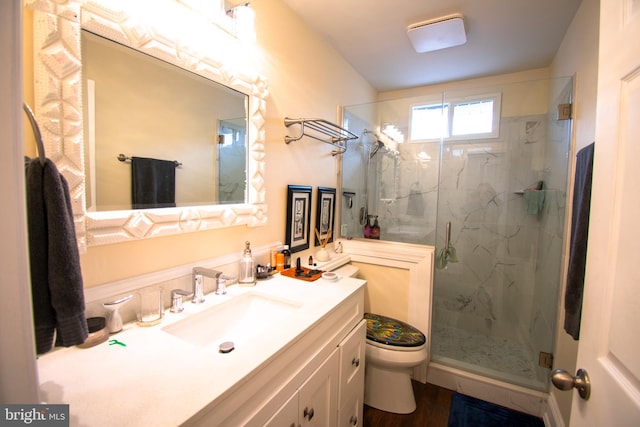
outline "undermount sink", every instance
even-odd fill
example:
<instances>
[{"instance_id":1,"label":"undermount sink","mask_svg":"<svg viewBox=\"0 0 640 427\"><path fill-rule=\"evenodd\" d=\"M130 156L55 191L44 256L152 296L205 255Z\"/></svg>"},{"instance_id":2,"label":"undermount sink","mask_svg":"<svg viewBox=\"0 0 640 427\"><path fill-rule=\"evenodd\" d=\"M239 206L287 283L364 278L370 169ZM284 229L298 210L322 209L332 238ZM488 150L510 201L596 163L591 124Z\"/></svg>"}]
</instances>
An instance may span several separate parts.
<instances>
[{"instance_id":1,"label":"undermount sink","mask_svg":"<svg viewBox=\"0 0 640 427\"><path fill-rule=\"evenodd\" d=\"M259 334L267 333L274 328L278 321L301 307L302 303L295 301L252 292L233 297L229 300L187 317L163 328L164 331L192 344L204 347L214 343L220 343L224 341L231 341L237 343Z\"/></svg>"}]
</instances>

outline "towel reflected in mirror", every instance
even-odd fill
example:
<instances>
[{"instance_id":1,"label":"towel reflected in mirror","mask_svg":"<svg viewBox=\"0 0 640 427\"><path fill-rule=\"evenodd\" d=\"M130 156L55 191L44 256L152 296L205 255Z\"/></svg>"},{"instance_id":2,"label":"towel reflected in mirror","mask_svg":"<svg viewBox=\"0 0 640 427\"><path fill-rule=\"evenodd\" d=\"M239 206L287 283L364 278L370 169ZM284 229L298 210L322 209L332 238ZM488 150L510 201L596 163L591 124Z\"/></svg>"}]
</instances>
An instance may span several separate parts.
<instances>
[{"instance_id":1,"label":"towel reflected in mirror","mask_svg":"<svg viewBox=\"0 0 640 427\"><path fill-rule=\"evenodd\" d=\"M132 209L142 209L172 207L176 207L175 196L175 171L176 165L174 161L162 160L150 158L136 157L131 157L132 184Z\"/></svg>"}]
</instances>

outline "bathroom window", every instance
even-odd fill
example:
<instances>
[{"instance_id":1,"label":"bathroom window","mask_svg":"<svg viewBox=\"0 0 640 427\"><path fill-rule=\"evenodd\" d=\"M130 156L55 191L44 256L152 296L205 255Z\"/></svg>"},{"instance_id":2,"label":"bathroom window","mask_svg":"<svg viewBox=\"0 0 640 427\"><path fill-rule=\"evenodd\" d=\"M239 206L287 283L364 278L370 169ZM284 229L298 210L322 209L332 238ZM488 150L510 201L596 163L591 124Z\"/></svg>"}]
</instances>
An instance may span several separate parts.
<instances>
[{"instance_id":1,"label":"bathroom window","mask_svg":"<svg viewBox=\"0 0 640 427\"><path fill-rule=\"evenodd\" d=\"M434 140L438 139L455 140L486 138L498 138L501 101L500 93L492 94L448 99L447 102L412 105L411 110L410 139L413 141Z\"/></svg>"}]
</instances>

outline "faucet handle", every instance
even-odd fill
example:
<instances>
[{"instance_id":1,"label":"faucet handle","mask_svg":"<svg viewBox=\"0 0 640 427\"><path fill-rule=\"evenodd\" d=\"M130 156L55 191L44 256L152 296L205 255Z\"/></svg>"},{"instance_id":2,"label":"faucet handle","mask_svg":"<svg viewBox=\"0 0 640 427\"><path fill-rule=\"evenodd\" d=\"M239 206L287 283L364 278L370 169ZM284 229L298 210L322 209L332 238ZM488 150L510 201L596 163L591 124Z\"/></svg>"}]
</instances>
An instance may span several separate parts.
<instances>
[{"instance_id":1,"label":"faucet handle","mask_svg":"<svg viewBox=\"0 0 640 427\"><path fill-rule=\"evenodd\" d=\"M227 293L226 289L227 281L235 282L237 280L235 277L223 275L222 274L218 276L217 281L217 285L215 293L217 295L223 295Z\"/></svg>"},{"instance_id":2,"label":"faucet handle","mask_svg":"<svg viewBox=\"0 0 640 427\"><path fill-rule=\"evenodd\" d=\"M171 292L171 302L172 300L170 311L174 313L179 313L184 310L183 303L183 297L189 297L194 293L180 289L173 289Z\"/></svg>"}]
</instances>

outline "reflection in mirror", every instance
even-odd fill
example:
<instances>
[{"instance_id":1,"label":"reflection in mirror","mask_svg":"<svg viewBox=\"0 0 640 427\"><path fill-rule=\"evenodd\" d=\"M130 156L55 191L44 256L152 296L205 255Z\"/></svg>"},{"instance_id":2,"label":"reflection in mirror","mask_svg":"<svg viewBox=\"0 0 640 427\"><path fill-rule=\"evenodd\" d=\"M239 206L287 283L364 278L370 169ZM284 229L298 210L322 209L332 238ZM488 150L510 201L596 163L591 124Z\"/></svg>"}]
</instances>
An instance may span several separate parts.
<instances>
[{"instance_id":1,"label":"reflection in mirror","mask_svg":"<svg viewBox=\"0 0 640 427\"><path fill-rule=\"evenodd\" d=\"M169 0L155 0L150 2L115 2L111 0L26 0L24 4L34 10L34 100L35 114L42 130L45 149L69 184L77 238L81 253L87 247L240 225L259 226L266 224L265 157L264 147L267 81L255 71L252 61L255 46L238 38L226 27L202 18L202 12L191 7L200 3ZM87 210L86 196L99 194L94 185L97 162L85 164L81 37L81 28L189 71L245 95L241 116L233 113L217 116L209 125L215 144L211 151L210 164L222 163L227 167L227 159L241 151L223 149L217 141L223 140L231 146L241 140L245 141L245 188L234 192L225 181L230 172L222 168L206 168L211 177L201 180L208 182L217 203L157 209ZM119 155L159 157L183 162L183 169L173 170L180 176L191 165L189 156L193 150L183 150L178 154L171 153L132 151L128 145L126 150L109 152L108 159L123 172L131 167L114 159ZM92 119L98 133L100 112ZM155 125L165 118L156 113ZM142 123L136 123L132 134ZM178 106L184 99L174 101Z\"/></svg>"},{"instance_id":2,"label":"reflection in mirror","mask_svg":"<svg viewBox=\"0 0 640 427\"><path fill-rule=\"evenodd\" d=\"M245 200L246 180L246 173L243 166L246 164L246 120L243 118L223 121L219 121L219 135L216 171L217 171L217 177L218 193L217 202L221 204L228 203L241 203Z\"/></svg>"},{"instance_id":3,"label":"reflection in mirror","mask_svg":"<svg viewBox=\"0 0 640 427\"><path fill-rule=\"evenodd\" d=\"M156 201L155 191L173 200L176 207L245 202L247 173L246 120L247 95L156 58L83 30L81 38L82 55L85 155L87 182L87 211L132 209L132 200ZM144 162L134 159L126 164L116 158L121 153L128 157L153 158ZM181 166L162 174L163 167L171 168L162 160L178 161ZM146 202L145 208L164 206Z\"/></svg>"}]
</instances>

